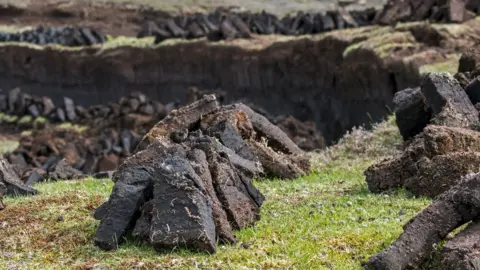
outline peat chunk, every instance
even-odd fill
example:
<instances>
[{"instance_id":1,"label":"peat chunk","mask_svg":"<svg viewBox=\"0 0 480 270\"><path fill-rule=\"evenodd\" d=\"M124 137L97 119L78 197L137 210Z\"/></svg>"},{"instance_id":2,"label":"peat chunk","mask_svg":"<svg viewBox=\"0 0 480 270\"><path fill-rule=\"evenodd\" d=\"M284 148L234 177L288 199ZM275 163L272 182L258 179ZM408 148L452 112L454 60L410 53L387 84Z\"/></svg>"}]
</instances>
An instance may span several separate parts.
<instances>
[{"instance_id":1,"label":"peat chunk","mask_svg":"<svg viewBox=\"0 0 480 270\"><path fill-rule=\"evenodd\" d=\"M30 104L32 105L29 105L27 109L30 115L31 115L35 118L39 117L40 115L40 111L39 111L37 106L34 104Z\"/></svg>"},{"instance_id":2,"label":"peat chunk","mask_svg":"<svg viewBox=\"0 0 480 270\"><path fill-rule=\"evenodd\" d=\"M443 125L443 124L454 127L470 127L478 125L479 119L478 112L475 108L465 92L459 84L457 80L447 73L430 73L423 80L421 89L422 93L425 97L427 105L432 109L433 116L435 117L439 116L435 124L439 125Z\"/></svg>"},{"instance_id":3,"label":"peat chunk","mask_svg":"<svg viewBox=\"0 0 480 270\"><path fill-rule=\"evenodd\" d=\"M133 230L132 235L141 239L146 242L149 242L151 225L151 221L153 216L153 212L154 202L153 200L147 202L141 207L140 212L141 210L141 215L137 221ZM96 211L97 216L101 217L103 213L100 211L98 215ZM101 209L102 208L98 208L97 211Z\"/></svg>"},{"instance_id":4,"label":"peat chunk","mask_svg":"<svg viewBox=\"0 0 480 270\"><path fill-rule=\"evenodd\" d=\"M444 245L441 251L442 260L441 261L442 269L472 270L476 270L480 269L480 247L478 243L480 243L480 221L477 219L470 224L462 231L456 234L455 237Z\"/></svg>"},{"instance_id":5,"label":"peat chunk","mask_svg":"<svg viewBox=\"0 0 480 270\"><path fill-rule=\"evenodd\" d=\"M268 141L269 146L273 148L276 151L280 151L287 154L303 154L304 152L289 138L287 134L278 127L270 122L267 118L257 113L247 106L241 103L237 104L225 106L225 110L233 109L237 109L243 111L247 115L253 126L256 131L260 137L265 137Z\"/></svg>"},{"instance_id":6,"label":"peat chunk","mask_svg":"<svg viewBox=\"0 0 480 270\"><path fill-rule=\"evenodd\" d=\"M228 41L236 38L240 36L240 34L237 29L233 26L232 22L228 19L225 19L221 22L220 27L221 37L226 40Z\"/></svg>"},{"instance_id":7,"label":"peat chunk","mask_svg":"<svg viewBox=\"0 0 480 270\"><path fill-rule=\"evenodd\" d=\"M480 102L480 77L477 77L474 79L466 86L465 91L467 94L472 104L476 104Z\"/></svg>"},{"instance_id":8,"label":"peat chunk","mask_svg":"<svg viewBox=\"0 0 480 270\"><path fill-rule=\"evenodd\" d=\"M190 147L196 149L200 149L205 152L208 156L212 156L215 153L219 153L223 155L228 157L233 166L250 177L254 178L263 175L264 172L261 164L255 156L255 160L249 160L242 157L237 154L232 150L218 142L215 138L206 136L201 136L200 136L192 140L191 137L188 143Z\"/></svg>"},{"instance_id":9,"label":"peat chunk","mask_svg":"<svg viewBox=\"0 0 480 270\"><path fill-rule=\"evenodd\" d=\"M391 0L384 6L383 10L378 13L374 21L375 24L390 25L396 22L401 21L406 21L410 19L414 14L410 1L399 1Z\"/></svg>"},{"instance_id":10,"label":"peat chunk","mask_svg":"<svg viewBox=\"0 0 480 270\"><path fill-rule=\"evenodd\" d=\"M24 184L8 162L4 159L6 158L0 157L0 183L6 188L5 195L13 195L15 196L20 195L34 195L38 193L38 191ZM0 196L1 198L1 193Z\"/></svg>"},{"instance_id":11,"label":"peat chunk","mask_svg":"<svg viewBox=\"0 0 480 270\"><path fill-rule=\"evenodd\" d=\"M114 171L118 167L119 159L117 155L113 154L108 154L110 155L104 155L103 158L102 156L98 162L98 171L102 172L107 171Z\"/></svg>"},{"instance_id":12,"label":"peat chunk","mask_svg":"<svg viewBox=\"0 0 480 270\"><path fill-rule=\"evenodd\" d=\"M62 160L49 169L48 173L48 177L52 180L69 180L82 175L83 173L69 165L65 160Z\"/></svg>"},{"instance_id":13,"label":"peat chunk","mask_svg":"<svg viewBox=\"0 0 480 270\"><path fill-rule=\"evenodd\" d=\"M264 175L264 171L263 167L261 163L256 156L254 160L249 160L242 157L237 154L232 150L226 147L221 144L216 142L212 139L209 139L212 141L212 145L216 147L216 151L224 155L228 156L228 158L232 164L232 165L243 173L252 178L258 177Z\"/></svg>"},{"instance_id":14,"label":"peat chunk","mask_svg":"<svg viewBox=\"0 0 480 270\"><path fill-rule=\"evenodd\" d=\"M457 184L461 177L467 174L480 172L480 152L455 152L449 154L436 156L431 159L425 158L417 163L418 174L414 177L408 179L405 183L405 188L417 196L427 196L432 198L446 191L456 184Z\"/></svg>"},{"instance_id":15,"label":"peat chunk","mask_svg":"<svg viewBox=\"0 0 480 270\"><path fill-rule=\"evenodd\" d=\"M480 152L480 132L474 131L469 129L450 127L429 125L425 130L421 138L423 142L424 155L430 158L437 155L442 155L454 152L466 152L470 151L475 152Z\"/></svg>"},{"instance_id":16,"label":"peat chunk","mask_svg":"<svg viewBox=\"0 0 480 270\"><path fill-rule=\"evenodd\" d=\"M109 207L108 201L100 205L94 212L93 217L97 220L102 220L104 218L108 211L110 206Z\"/></svg>"},{"instance_id":17,"label":"peat chunk","mask_svg":"<svg viewBox=\"0 0 480 270\"><path fill-rule=\"evenodd\" d=\"M200 126L206 132L215 136L229 149L243 158L258 161L262 164L266 172L271 176L283 179L290 179L307 174L310 169L310 162L308 156L278 127L273 124L265 117L255 112L247 106L242 103L225 106L202 119ZM243 138L243 143L239 140ZM244 143L248 147L243 147Z\"/></svg>"},{"instance_id":18,"label":"peat chunk","mask_svg":"<svg viewBox=\"0 0 480 270\"><path fill-rule=\"evenodd\" d=\"M325 139L321 133L317 128L315 123L312 121L303 122L299 120L292 116L282 117L276 121L277 126L279 126L295 143L297 145L304 151L312 151L316 149L322 149L326 147Z\"/></svg>"},{"instance_id":19,"label":"peat chunk","mask_svg":"<svg viewBox=\"0 0 480 270\"><path fill-rule=\"evenodd\" d=\"M16 169L17 172L21 172L17 174L20 175L22 175L27 169L28 171L29 166L23 154L20 153L16 154L12 154L8 155L8 161L9 161L11 165L17 166L18 169Z\"/></svg>"},{"instance_id":20,"label":"peat chunk","mask_svg":"<svg viewBox=\"0 0 480 270\"><path fill-rule=\"evenodd\" d=\"M66 119L65 111L61 108L57 108L56 111L56 116L55 120L62 122L64 122L68 119Z\"/></svg>"},{"instance_id":21,"label":"peat chunk","mask_svg":"<svg viewBox=\"0 0 480 270\"><path fill-rule=\"evenodd\" d=\"M73 121L76 119L75 106L73 100L69 98L64 97L64 101L65 109L66 116L69 121Z\"/></svg>"},{"instance_id":22,"label":"peat chunk","mask_svg":"<svg viewBox=\"0 0 480 270\"><path fill-rule=\"evenodd\" d=\"M466 3L469 2L466 0L449 0L448 3L449 17L449 21L451 22L460 23L465 21L467 17Z\"/></svg>"},{"instance_id":23,"label":"peat chunk","mask_svg":"<svg viewBox=\"0 0 480 270\"><path fill-rule=\"evenodd\" d=\"M231 20L232 24L238 31L238 33L239 37L244 38L251 38L251 34L250 30L248 26L239 16L231 14Z\"/></svg>"},{"instance_id":24,"label":"peat chunk","mask_svg":"<svg viewBox=\"0 0 480 270\"><path fill-rule=\"evenodd\" d=\"M212 203L209 197L205 193L205 187L201 179L194 171L187 160L177 157L166 158L163 164L162 168L157 169L154 174L154 188L151 227L149 240L155 248L162 249L170 249L176 247L184 247L200 251L205 251L212 254L216 252L216 240L215 225L212 213Z\"/></svg>"},{"instance_id":25,"label":"peat chunk","mask_svg":"<svg viewBox=\"0 0 480 270\"><path fill-rule=\"evenodd\" d=\"M228 159L218 154L209 157L210 161L210 166L214 184L217 190L217 196L222 203L230 222L234 229L241 229L253 225L260 217L259 207L253 199L249 191L241 179L239 174L235 173Z\"/></svg>"},{"instance_id":26,"label":"peat chunk","mask_svg":"<svg viewBox=\"0 0 480 270\"><path fill-rule=\"evenodd\" d=\"M92 177L99 179L108 178L112 178L115 171L100 171L100 172L93 174Z\"/></svg>"},{"instance_id":27,"label":"peat chunk","mask_svg":"<svg viewBox=\"0 0 480 270\"><path fill-rule=\"evenodd\" d=\"M46 97L42 97L43 115L49 115L53 110L54 112L55 106L53 102L50 98Z\"/></svg>"},{"instance_id":28,"label":"peat chunk","mask_svg":"<svg viewBox=\"0 0 480 270\"><path fill-rule=\"evenodd\" d=\"M46 172L41 169L34 169L30 171L29 171L22 176L22 180L27 186L31 186L36 183L42 182L46 173Z\"/></svg>"},{"instance_id":29,"label":"peat chunk","mask_svg":"<svg viewBox=\"0 0 480 270\"><path fill-rule=\"evenodd\" d=\"M440 195L426 208L404 226L404 231L401 235L392 245L370 259L368 263L365 265L367 269L414 269L420 265L431 253L435 245L441 241L451 232L460 226L476 218L480 213L480 205L478 201L478 195L480 191L480 174L474 174L466 177L460 181L453 187Z\"/></svg>"},{"instance_id":30,"label":"peat chunk","mask_svg":"<svg viewBox=\"0 0 480 270\"><path fill-rule=\"evenodd\" d=\"M123 241L123 236L131 226L131 220L136 214L141 201L143 200L143 192L144 188L141 186L137 186L121 183L117 183L113 191L117 195L111 197L111 200L108 205L110 207L109 211L105 213L99 227L96 232L94 239L94 243L102 249L107 250L111 250L116 249L118 245ZM97 216L102 216L97 214Z\"/></svg>"},{"instance_id":31,"label":"peat chunk","mask_svg":"<svg viewBox=\"0 0 480 270\"><path fill-rule=\"evenodd\" d=\"M212 127L206 132L210 135L218 138L223 145L232 150L241 157L250 160L256 160L256 158L243 139L237 131L232 125L229 121L223 121Z\"/></svg>"},{"instance_id":32,"label":"peat chunk","mask_svg":"<svg viewBox=\"0 0 480 270\"><path fill-rule=\"evenodd\" d=\"M20 99L22 99L21 92L20 88L15 88L11 90L10 90L8 94L8 112L11 113L16 113L21 112L18 107L18 103L20 103Z\"/></svg>"},{"instance_id":33,"label":"peat chunk","mask_svg":"<svg viewBox=\"0 0 480 270\"><path fill-rule=\"evenodd\" d=\"M8 109L8 103L7 96L5 95L0 95L0 112L6 112Z\"/></svg>"},{"instance_id":34,"label":"peat chunk","mask_svg":"<svg viewBox=\"0 0 480 270\"><path fill-rule=\"evenodd\" d=\"M137 168L154 168L158 166L161 162L166 154L170 150L158 141L151 144L144 150L140 151L133 155L127 158L117 169L114 173L112 177L112 182L123 181L127 181L126 183L131 183L129 182L135 180L129 177L124 177L123 171L127 170L131 170Z\"/></svg>"},{"instance_id":35,"label":"peat chunk","mask_svg":"<svg viewBox=\"0 0 480 270\"><path fill-rule=\"evenodd\" d=\"M107 203L101 207L96 216L102 218L94 237L94 243L102 249L107 250L111 250L116 249L123 240L125 233L135 225L135 220L139 213L139 209L145 201L145 197L144 193L151 182L151 169L143 168L138 168L122 171L121 176L122 180L116 182L109 199Z\"/></svg>"},{"instance_id":36,"label":"peat chunk","mask_svg":"<svg viewBox=\"0 0 480 270\"><path fill-rule=\"evenodd\" d=\"M264 168L266 174L271 177L276 177L280 179L294 179L305 175L309 173L308 169L310 165L309 160L303 156L298 156L294 155L290 156L286 155L282 155L260 142L250 141L249 146L253 152L259 159Z\"/></svg>"},{"instance_id":37,"label":"peat chunk","mask_svg":"<svg viewBox=\"0 0 480 270\"><path fill-rule=\"evenodd\" d=\"M459 60L459 64L458 71L460 73L471 72L475 70L480 63L480 52L475 48L471 48L462 54Z\"/></svg>"},{"instance_id":38,"label":"peat chunk","mask_svg":"<svg viewBox=\"0 0 480 270\"><path fill-rule=\"evenodd\" d=\"M463 173L476 172L477 160L475 152L480 152L480 132L474 131L469 129L430 125L425 128L423 132L415 137L400 156L390 159L385 160L368 168L365 172L366 180L370 191L376 193L403 186L408 182L409 189L417 195L425 195L434 196L436 192L440 192L449 186L456 183L454 179L444 178L434 172L437 170L452 176L456 176ZM459 162L455 162L448 164L450 158L459 158ZM444 155L453 155L448 157Z\"/></svg>"},{"instance_id":39,"label":"peat chunk","mask_svg":"<svg viewBox=\"0 0 480 270\"><path fill-rule=\"evenodd\" d=\"M209 169L209 164L205 152L199 149L193 149L188 153L188 157L191 162L192 168L195 170L196 174L202 178L204 182L206 192L212 200L212 213L214 220L216 229L217 237L221 242L226 243L235 243L236 239L233 233L233 231L226 214L225 210L224 210L220 201L217 196L213 182L213 178Z\"/></svg>"},{"instance_id":40,"label":"peat chunk","mask_svg":"<svg viewBox=\"0 0 480 270\"><path fill-rule=\"evenodd\" d=\"M137 147L136 152L146 148L154 139L161 140L168 144L169 140L169 134L174 131L179 130L189 129L199 122L203 116L218 109L218 104L214 95L205 95L203 98L191 104L176 110L171 111L165 118L154 126L144 137Z\"/></svg>"},{"instance_id":41,"label":"peat chunk","mask_svg":"<svg viewBox=\"0 0 480 270\"><path fill-rule=\"evenodd\" d=\"M404 140L407 140L422 132L423 130L428 124L431 118L431 112L424 101L424 97L420 89L420 88L409 88L396 93L393 100L395 107L396 123Z\"/></svg>"},{"instance_id":42,"label":"peat chunk","mask_svg":"<svg viewBox=\"0 0 480 270\"><path fill-rule=\"evenodd\" d=\"M408 158L400 158L394 159L385 160L368 168L364 173L366 177L366 181L370 192L377 193L403 186L406 180L413 176L414 173L409 171L407 168L409 166L409 162Z\"/></svg>"}]
</instances>

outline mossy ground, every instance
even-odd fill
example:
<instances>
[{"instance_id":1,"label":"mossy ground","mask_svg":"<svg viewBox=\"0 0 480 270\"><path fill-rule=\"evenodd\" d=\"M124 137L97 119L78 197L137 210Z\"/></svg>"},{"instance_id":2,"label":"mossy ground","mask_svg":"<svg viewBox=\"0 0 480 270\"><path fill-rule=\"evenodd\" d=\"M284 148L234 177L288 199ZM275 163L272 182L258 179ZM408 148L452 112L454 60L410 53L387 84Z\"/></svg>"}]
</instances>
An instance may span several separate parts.
<instances>
[{"instance_id":1,"label":"mossy ground","mask_svg":"<svg viewBox=\"0 0 480 270\"><path fill-rule=\"evenodd\" d=\"M402 232L402 225L430 203L427 199L410 197L403 189L389 194L379 195L369 193L364 180L363 171L370 164L397 152L396 147L401 141L394 120L390 119L377 127L372 133L358 128L343 138L338 145L317 153L312 153L312 159L315 165L315 173L292 181L264 180L258 179L255 184L267 197L262 209L262 219L253 227L237 232L239 243L231 246L219 246L217 254L212 255L192 253L181 249L158 252L149 246L129 238L117 251L105 252L93 246L92 237L98 224L92 217L93 210L107 199L113 185L109 179L91 179L40 184L36 186L42 193L34 197L6 198L7 208L0 213L0 269L89 269L98 267L112 269L286 269L359 269L361 263L390 243Z\"/></svg>"}]
</instances>

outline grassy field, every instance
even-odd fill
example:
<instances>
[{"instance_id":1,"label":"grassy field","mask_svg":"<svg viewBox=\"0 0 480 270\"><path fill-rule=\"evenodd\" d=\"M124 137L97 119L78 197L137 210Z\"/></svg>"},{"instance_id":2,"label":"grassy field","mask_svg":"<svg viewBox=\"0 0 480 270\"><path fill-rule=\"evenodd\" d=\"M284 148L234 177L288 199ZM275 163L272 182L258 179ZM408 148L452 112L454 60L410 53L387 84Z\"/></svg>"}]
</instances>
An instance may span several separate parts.
<instances>
[{"instance_id":1,"label":"grassy field","mask_svg":"<svg viewBox=\"0 0 480 270\"><path fill-rule=\"evenodd\" d=\"M92 217L93 210L107 199L113 185L109 179L92 179L41 184L36 186L43 194L33 197L6 198L7 209L0 213L0 269L205 269L359 269L361 263L390 243L402 232L401 226L429 203L427 199L412 198L402 190L390 194L376 195L369 193L364 182L363 171L369 164L396 153L396 145L402 141L392 118L371 132L355 130L334 147L311 155L317 172L293 181L257 180L256 184L265 195L267 199L262 209L262 219L253 227L237 232L239 243L231 246L220 246L214 255L196 254L181 249L159 252L148 246L129 238L127 243L114 252L104 252L93 246L92 237L98 224Z\"/></svg>"}]
</instances>

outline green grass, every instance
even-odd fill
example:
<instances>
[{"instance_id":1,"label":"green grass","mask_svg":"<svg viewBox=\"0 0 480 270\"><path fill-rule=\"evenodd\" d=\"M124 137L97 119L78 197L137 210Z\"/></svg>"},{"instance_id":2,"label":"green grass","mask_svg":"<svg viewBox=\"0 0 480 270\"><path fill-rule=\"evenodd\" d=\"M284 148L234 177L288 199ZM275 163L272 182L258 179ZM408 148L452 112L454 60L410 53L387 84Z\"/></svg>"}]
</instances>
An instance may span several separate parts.
<instances>
[{"instance_id":1,"label":"green grass","mask_svg":"<svg viewBox=\"0 0 480 270\"><path fill-rule=\"evenodd\" d=\"M460 54L454 54L449 57L446 61L427 65L420 67L420 73L425 74L425 73L434 72L447 72L453 74L457 73L459 64Z\"/></svg>"},{"instance_id":2,"label":"green grass","mask_svg":"<svg viewBox=\"0 0 480 270\"><path fill-rule=\"evenodd\" d=\"M34 119L31 115L26 115L21 117L4 113L0 113L0 124L7 124L11 126L16 126L22 131L20 135L30 135L33 130L37 130L45 128L47 126L58 129L70 129L78 132L82 132L88 130L88 126L77 124L73 124L70 122L56 123L52 123L47 119L41 116ZM2 147L3 142L0 136L0 153L5 153Z\"/></svg>"},{"instance_id":3,"label":"green grass","mask_svg":"<svg viewBox=\"0 0 480 270\"><path fill-rule=\"evenodd\" d=\"M262 218L255 226L237 232L239 243L229 246L219 246L216 254L210 255L192 253L181 249L159 252L148 246L130 238L115 252L104 252L93 246L92 237L98 224L92 217L93 210L107 199L113 185L109 180L92 179L41 184L36 187L43 193L35 197L6 198L7 209L0 213L0 268L47 269L84 269L94 266L108 266L112 269L152 268L175 269L360 269L360 263L392 242L402 231L402 225L426 206L430 200L411 197L402 190L383 195L369 194L364 181L363 171L369 164L397 153L396 144L400 143L400 137L392 118L377 127L373 132L357 129L348 135L336 146L311 155L317 172L293 181L257 180L255 184L267 197L262 209ZM249 249L242 248L241 243L250 243ZM57 221L61 215L64 221Z\"/></svg>"},{"instance_id":4,"label":"green grass","mask_svg":"<svg viewBox=\"0 0 480 270\"><path fill-rule=\"evenodd\" d=\"M18 146L19 144L17 141L9 139L0 139L0 153L6 153L14 151Z\"/></svg>"}]
</instances>

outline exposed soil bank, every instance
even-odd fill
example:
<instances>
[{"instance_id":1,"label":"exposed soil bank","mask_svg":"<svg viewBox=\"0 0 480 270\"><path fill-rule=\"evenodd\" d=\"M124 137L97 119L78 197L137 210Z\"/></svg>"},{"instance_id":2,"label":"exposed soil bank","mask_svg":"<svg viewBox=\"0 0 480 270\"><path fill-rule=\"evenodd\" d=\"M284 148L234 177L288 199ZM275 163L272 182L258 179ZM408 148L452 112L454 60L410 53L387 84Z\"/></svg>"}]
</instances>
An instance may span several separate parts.
<instances>
[{"instance_id":1,"label":"exposed soil bank","mask_svg":"<svg viewBox=\"0 0 480 270\"><path fill-rule=\"evenodd\" d=\"M103 50L96 48L73 50L36 49L28 47L8 45L0 47L0 82L4 90L19 86L26 92L50 96L59 101L64 95L74 99L77 104L84 105L99 104L117 100L119 96L134 91L145 92L149 97L163 101L179 100L184 104L188 87L194 85L204 89L222 89L227 92L226 101L244 100L264 109L273 115L292 115L301 120L314 120L328 141L338 138L348 129L355 125L378 121L390 112L388 108L396 91L417 83L418 75L413 68L395 61L386 63L370 50L356 50L344 57L343 53L352 42L331 37L319 40L299 39L277 44L258 50L200 42L186 43L155 48L138 48L128 47Z\"/></svg>"},{"instance_id":2,"label":"exposed soil bank","mask_svg":"<svg viewBox=\"0 0 480 270\"><path fill-rule=\"evenodd\" d=\"M141 91L153 99L166 103L176 100L185 104L188 86L196 86L201 89L221 89L226 93L225 102L241 101L266 111L273 116L292 115L301 121L313 120L322 132L327 142L337 139L353 126L374 123L391 113L393 94L399 90L419 84L419 75L416 63L424 64L441 61L444 55L472 46L476 39L480 21L474 20L462 25L439 25L411 24L394 27L372 27L352 29L308 37L292 38L273 36L258 36L251 40L237 40L230 42L185 41L153 47L113 47L108 45L78 49L62 49L8 44L0 47L0 84L5 91L18 86L27 93L49 96L56 102L63 102L63 96L71 97L78 105L106 104L134 91Z\"/></svg>"}]
</instances>

